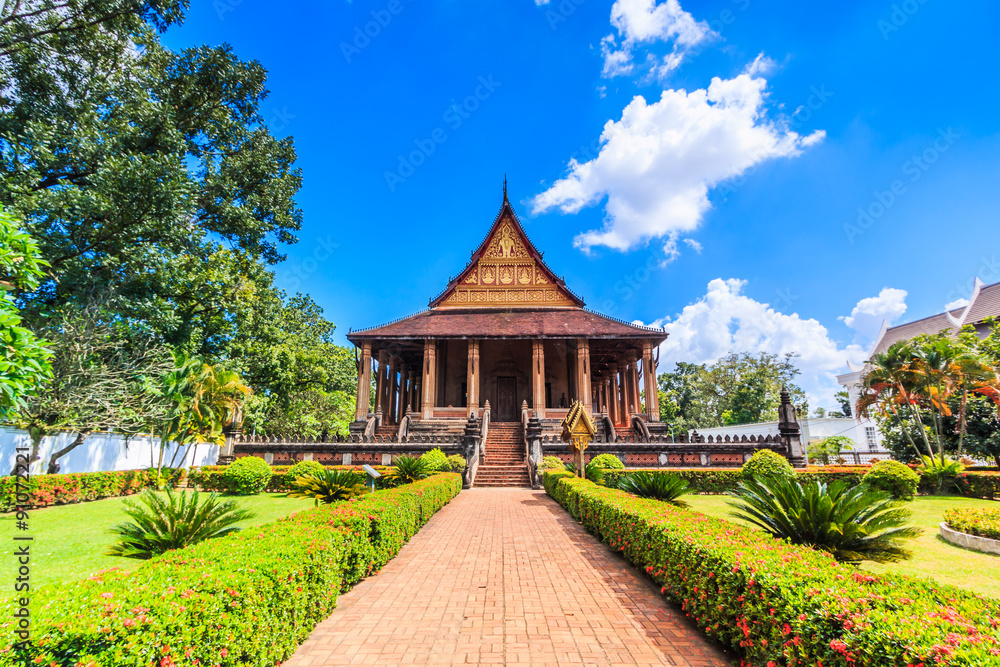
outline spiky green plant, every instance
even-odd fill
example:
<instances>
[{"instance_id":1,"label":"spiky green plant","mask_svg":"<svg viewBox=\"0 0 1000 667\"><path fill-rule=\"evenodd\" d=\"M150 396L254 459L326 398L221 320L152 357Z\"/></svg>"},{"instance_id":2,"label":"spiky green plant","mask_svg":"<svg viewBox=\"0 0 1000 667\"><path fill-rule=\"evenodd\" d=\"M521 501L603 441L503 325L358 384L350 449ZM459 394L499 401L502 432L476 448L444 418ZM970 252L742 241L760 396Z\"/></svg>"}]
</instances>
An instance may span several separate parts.
<instances>
[{"instance_id":1,"label":"spiky green plant","mask_svg":"<svg viewBox=\"0 0 1000 667\"><path fill-rule=\"evenodd\" d=\"M929 484L937 495L943 494L956 484L957 477L964 471L964 466L958 461L944 457L936 457L922 456L923 464L918 470L921 477Z\"/></svg>"},{"instance_id":2,"label":"spiky green plant","mask_svg":"<svg viewBox=\"0 0 1000 667\"><path fill-rule=\"evenodd\" d=\"M920 529L906 525L911 514L888 494L863 485L851 486L844 482L825 483L818 481L804 483L780 476L761 479L745 479L730 495L729 505L734 508L733 515L761 528L779 538L829 552L839 561L854 564L868 560L878 562L893 562L908 559L911 553L905 548L903 540L914 538L921 533Z\"/></svg>"},{"instance_id":3,"label":"spiky green plant","mask_svg":"<svg viewBox=\"0 0 1000 667\"><path fill-rule=\"evenodd\" d=\"M405 455L401 455L393 461L394 469L392 475L402 483L411 483L425 478L432 472L433 472L429 464L425 459Z\"/></svg>"},{"instance_id":4,"label":"spiky green plant","mask_svg":"<svg viewBox=\"0 0 1000 667\"><path fill-rule=\"evenodd\" d=\"M215 492L201 499L197 491L176 493L168 488L164 495L147 489L136 501L125 500L124 511L133 521L115 526L110 530L120 538L106 553L110 555L141 559L148 559L170 550L184 547L204 540L223 536L239 530L234 524L253 518L255 514L248 510L239 508L234 500L223 501Z\"/></svg>"},{"instance_id":5,"label":"spiky green plant","mask_svg":"<svg viewBox=\"0 0 1000 667\"><path fill-rule=\"evenodd\" d=\"M677 506L684 507L688 504L679 498L692 492L688 481L672 474L658 472L638 471L621 476L616 484L618 489L640 497L664 501Z\"/></svg>"},{"instance_id":6,"label":"spiky green plant","mask_svg":"<svg viewBox=\"0 0 1000 667\"><path fill-rule=\"evenodd\" d=\"M314 472L297 477L291 483L291 490L287 495L293 497L313 498L317 506L321 502L327 504L356 497L366 492L365 479L359 474L345 470L331 470L325 469L320 472Z\"/></svg>"}]
</instances>

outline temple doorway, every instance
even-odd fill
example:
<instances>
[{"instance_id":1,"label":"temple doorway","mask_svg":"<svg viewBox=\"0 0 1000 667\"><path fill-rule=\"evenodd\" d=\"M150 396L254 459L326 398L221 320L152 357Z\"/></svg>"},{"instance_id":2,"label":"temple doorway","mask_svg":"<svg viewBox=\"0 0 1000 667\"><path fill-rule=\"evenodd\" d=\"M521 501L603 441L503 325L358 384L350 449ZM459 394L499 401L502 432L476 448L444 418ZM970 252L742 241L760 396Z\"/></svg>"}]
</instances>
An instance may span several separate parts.
<instances>
[{"instance_id":1,"label":"temple doorway","mask_svg":"<svg viewBox=\"0 0 1000 667\"><path fill-rule=\"evenodd\" d=\"M518 421L517 412L517 383L515 377L503 376L497 378L497 389L496 393L497 399L495 421L504 422Z\"/></svg>"}]
</instances>

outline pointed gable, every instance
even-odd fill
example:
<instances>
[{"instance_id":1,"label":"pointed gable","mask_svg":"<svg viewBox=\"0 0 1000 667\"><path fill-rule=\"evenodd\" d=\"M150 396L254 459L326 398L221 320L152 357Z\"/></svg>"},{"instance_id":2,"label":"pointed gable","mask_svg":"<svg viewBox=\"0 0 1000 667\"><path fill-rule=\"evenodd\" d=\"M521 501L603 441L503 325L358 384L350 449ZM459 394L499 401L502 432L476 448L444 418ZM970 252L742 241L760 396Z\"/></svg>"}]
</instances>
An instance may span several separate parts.
<instances>
[{"instance_id":1,"label":"pointed gable","mask_svg":"<svg viewBox=\"0 0 1000 667\"><path fill-rule=\"evenodd\" d=\"M565 286L544 263L540 254L527 237L506 197L506 192L503 206L484 242L473 254L469 264L459 276L450 282L444 292L429 303L433 309L460 308L563 307L582 308L585 303Z\"/></svg>"}]
</instances>

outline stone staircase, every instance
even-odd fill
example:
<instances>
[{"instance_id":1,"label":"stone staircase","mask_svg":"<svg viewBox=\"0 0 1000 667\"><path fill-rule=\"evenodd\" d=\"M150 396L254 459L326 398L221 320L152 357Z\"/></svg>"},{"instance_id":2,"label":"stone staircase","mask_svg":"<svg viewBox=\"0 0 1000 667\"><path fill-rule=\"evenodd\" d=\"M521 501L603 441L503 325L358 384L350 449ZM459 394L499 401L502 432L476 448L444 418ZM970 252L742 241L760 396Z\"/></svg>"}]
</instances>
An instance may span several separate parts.
<instances>
[{"instance_id":1,"label":"stone staircase","mask_svg":"<svg viewBox=\"0 0 1000 667\"><path fill-rule=\"evenodd\" d=\"M492 422L489 427L485 451L485 460L478 468L474 484L475 487L528 487L530 482L525 455L525 447L521 424L517 422Z\"/></svg>"}]
</instances>

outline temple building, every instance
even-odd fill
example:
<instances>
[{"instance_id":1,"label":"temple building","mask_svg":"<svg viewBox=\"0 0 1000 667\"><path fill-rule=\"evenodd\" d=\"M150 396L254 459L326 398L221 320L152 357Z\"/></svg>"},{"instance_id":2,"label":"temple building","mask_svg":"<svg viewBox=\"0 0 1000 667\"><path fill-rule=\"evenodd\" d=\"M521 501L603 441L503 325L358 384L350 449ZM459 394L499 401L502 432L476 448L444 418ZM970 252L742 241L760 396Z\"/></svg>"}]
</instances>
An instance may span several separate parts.
<instances>
[{"instance_id":1,"label":"temple building","mask_svg":"<svg viewBox=\"0 0 1000 667\"><path fill-rule=\"evenodd\" d=\"M399 441L414 433L436 435L460 432L470 416L481 420L487 411L492 423L521 423L531 416L538 419L546 432L556 433L572 402L579 399L598 421L618 437L623 434L659 432L656 374L657 348L668 336L660 329L637 326L587 310L584 303L547 265L526 235L508 199L505 184L501 208L484 239L467 264L423 312L390 323L348 333L348 339L356 346L359 372L356 411L351 433L397 436Z\"/></svg>"}]
</instances>

